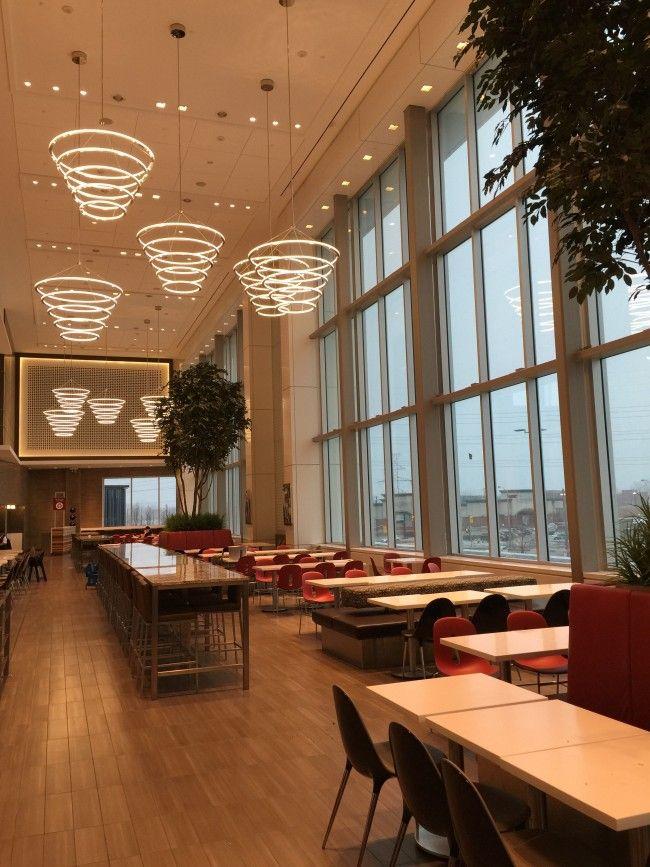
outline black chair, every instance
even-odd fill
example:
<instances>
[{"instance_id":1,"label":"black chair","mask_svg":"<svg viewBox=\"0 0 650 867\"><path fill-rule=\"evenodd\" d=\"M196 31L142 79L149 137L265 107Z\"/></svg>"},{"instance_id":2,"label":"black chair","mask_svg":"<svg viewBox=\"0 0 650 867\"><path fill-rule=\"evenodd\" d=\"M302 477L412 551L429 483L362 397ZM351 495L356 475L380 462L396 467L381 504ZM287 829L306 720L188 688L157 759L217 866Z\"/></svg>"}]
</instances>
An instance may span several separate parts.
<instances>
[{"instance_id":1,"label":"black chair","mask_svg":"<svg viewBox=\"0 0 650 867\"><path fill-rule=\"evenodd\" d=\"M44 551L37 551L30 555L28 561L28 582L32 580L33 575L38 583L42 579L47 583L47 576L44 567Z\"/></svg>"},{"instance_id":2,"label":"black chair","mask_svg":"<svg viewBox=\"0 0 650 867\"><path fill-rule=\"evenodd\" d=\"M372 796L363 835L357 866L362 864L379 796L384 783L395 776L395 774L389 742L373 743L363 721L351 699L339 686L332 686L339 731L346 755L345 768L322 844L324 850L352 770L356 770L361 775L372 780Z\"/></svg>"},{"instance_id":3,"label":"black chair","mask_svg":"<svg viewBox=\"0 0 650 867\"><path fill-rule=\"evenodd\" d=\"M436 620L442 617L454 617L456 613L454 605L449 599L442 598L431 601L424 609L414 629L412 637L419 645L419 652L423 678L426 678L426 671L423 644L428 643L433 644L433 627ZM402 633L404 641L402 661L402 677L405 673L405 662L409 638L412 636L405 629Z\"/></svg>"},{"instance_id":4,"label":"black chair","mask_svg":"<svg viewBox=\"0 0 650 867\"><path fill-rule=\"evenodd\" d=\"M574 867L599 867L607 862L583 845L575 838L544 831L514 831L503 837L481 793L459 768L447 759L442 759L441 770L454 834L464 867L521 867L525 865L570 865Z\"/></svg>"},{"instance_id":5,"label":"black chair","mask_svg":"<svg viewBox=\"0 0 650 867\"><path fill-rule=\"evenodd\" d=\"M569 626L569 614L570 590L564 589L553 594L548 600L542 614L549 627L562 626Z\"/></svg>"},{"instance_id":6,"label":"black chair","mask_svg":"<svg viewBox=\"0 0 650 867\"><path fill-rule=\"evenodd\" d=\"M507 619L510 612L510 608L508 603L504 596L500 594L489 594L481 600L470 619L476 629L477 633L484 633L503 632L507 631Z\"/></svg>"},{"instance_id":7,"label":"black chair","mask_svg":"<svg viewBox=\"0 0 650 867\"><path fill-rule=\"evenodd\" d=\"M459 863L458 845L454 837L444 786L439 767L445 757L443 753L422 743L416 735L399 723L393 721L388 728L395 769L403 800L402 817L390 863L391 867L396 864L410 819L414 818L417 823L431 834L447 839L447 845L442 841L441 850L435 854L443 858L449 858L449 863ZM523 801L491 786L479 784L479 790L490 805L498 828L502 832L524 828L530 814L529 808Z\"/></svg>"},{"instance_id":8,"label":"black chair","mask_svg":"<svg viewBox=\"0 0 650 867\"><path fill-rule=\"evenodd\" d=\"M373 557L370 557L370 561L373 575L374 577L378 577L384 574L382 570L379 569Z\"/></svg>"}]
</instances>

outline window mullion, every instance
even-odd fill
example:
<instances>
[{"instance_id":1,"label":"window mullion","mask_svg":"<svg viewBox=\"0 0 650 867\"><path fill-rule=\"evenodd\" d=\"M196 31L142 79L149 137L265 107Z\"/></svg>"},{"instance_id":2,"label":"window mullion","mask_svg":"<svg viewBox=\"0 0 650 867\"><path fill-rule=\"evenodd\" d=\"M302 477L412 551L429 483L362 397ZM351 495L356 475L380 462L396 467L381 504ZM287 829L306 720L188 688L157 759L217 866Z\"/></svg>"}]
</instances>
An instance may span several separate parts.
<instances>
[{"instance_id":1,"label":"window mullion","mask_svg":"<svg viewBox=\"0 0 650 867\"><path fill-rule=\"evenodd\" d=\"M532 482L532 500L535 516L537 539L537 558L543 560L549 560L546 507L542 462L541 427L539 415L539 404L536 380L529 380L526 384L526 391L529 427L529 448L531 464Z\"/></svg>"},{"instance_id":2,"label":"window mullion","mask_svg":"<svg viewBox=\"0 0 650 867\"><path fill-rule=\"evenodd\" d=\"M484 459L484 466L488 523L489 552L491 556L496 557L500 556L498 529L498 513L494 459L492 440L492 423L490 397L489 393L480 395Z\"/></svg>"},{"instance_id":3,"label":"window mullion","mask_svg":"<svg viewBox=\"0 0 650 867\"><path fill-rule=\"evenodd\" d=\"M535 365L534 312L530 276L530 268L528 248L528 235L527 228L524 222L524 206L522 201L518 201L516 205L516 215L520 298L522 331L524 354L524 365L529 366Z\"/></svg>"},{"instance_id":4,"label":"window mullion","mask_svg":"<svg viewBox=\"0 0 650 867\"><path fill-rule=\"evenodd\" d=\"M386 510L388 547L392 548L396 547L394 519L394 502L393 479L392 444L392 440L390 426L390 422L382 425L384 456L385 488L386 502Z\"/></svg>"},{"instance_id":5,"label":"window mullion","mask_svg":"<svg viewBox=\"0 0 650 867\"><path fill-rule=\"evenodd\" d=\"M467 76L464 85L465 107L469 169L470 201L470 213L474 214L480 207L479 187L481 180L479 176L476 131L476 124L474 94L474 84L472 76Z\"/></svg>"},{"instance_id":6,"label":"window mullion","mask_svg":"<svg viewBox=\"0 0 650 867\"><path fill-rule=\"evenodd\" d=\"M444 415L445 446L447 458L448 474L448 498L449 510L451 518L450 523L452 551L460 553L461 533L459 525L460 509L458 478L458 450L456 446L457 436L455 426L453 422L453 406L449 404L443 407Z\"/></svg>"},{"instance_id":7,"label":"window mullion","mask_svg":"<svg viewBox=\"0 0 650 867\"><path fill-rule=\"evenodd\" d=\"M383 233L383 226L381 204L381 192L380 175L377 175L372 182L372 186L374 209L375 239L375 250L376 266L377 284L384 279Z\"/></svg>"}]
</instances>

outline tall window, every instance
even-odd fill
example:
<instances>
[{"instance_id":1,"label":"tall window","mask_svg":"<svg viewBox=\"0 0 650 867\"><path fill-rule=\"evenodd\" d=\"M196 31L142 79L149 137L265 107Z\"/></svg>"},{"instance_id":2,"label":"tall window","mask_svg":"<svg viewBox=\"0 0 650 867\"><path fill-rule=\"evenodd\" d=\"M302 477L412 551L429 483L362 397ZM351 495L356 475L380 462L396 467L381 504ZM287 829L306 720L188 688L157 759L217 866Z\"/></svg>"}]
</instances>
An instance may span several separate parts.
<instances>
[{"instance_id":1,"label":"tall window","mask_svg":"<svg viewBox=\"0 0 650 867\"><path fill-rule=\"evenodd\" d=\"M332 272L328 277L319 302L319 323L322 324L330 320L336 313L336 283L335 272ZM334 231L332 226L320 239L325 243L335 246Z\"/></svg>"},{"instance_id":2,"label":"tall window","mask_svg":"<svg viewBox=\"0 0 650 867\"><path fill-rule=\"evenodd\" d=\"M105 478L103 482L103 526L115 527L133 525L162 525L168 517L176 512L176 482L174 476L148 476L144 477Z\"/></svg>"},{"instance_id":3,"label":"tall window","mask_svg":"<svg viewBox=\"0 0 650 867\"><path fill-rule=\"evenodd\" d=\"M325 520L325 542L343 543L345 537L343 518L343 492L341 458L341 436L335 435L324 440L322 444ZM338 332L334 330L327 334L320 340L321 360L321 399L322 415L321 429L324 434L339 430L340 425L338 351Z\"/></svg>"},{"instance_id":4,"label":"tall window","mask_svg":"<svg viewBox=\"0 0 650 867\"><path fill-rule=\"evenodd\" d=\"M230 453L227 464L216 484L222 487L221 491L217 490L217 503L221 504L218 508L223 509L224 513L225 526L229 528L234 535L241 536L242 520L241 470L242 456L240 447L235 447ZM228 379L232 382L237 382L239 378L239 360L238 329L234 328L223 340L223 365Z\"/></svg>"},{"instance_id":5,"label":"tall window","mask_svg":"<svg viewBox=\"0 0 650 867\"><path fill-rule=\"evenodd\" d=\"M521 135L521 122L506 124L501 143L494 145L494 132L506 116L500 108L482 109L477 94L478 72L433 118L439 307L442 319L444 396L448 449L453 546L457 552L515 558L566 561L568 556L564 482L557 388L548 226L545 220L529 226L523 219L524 202L508 189L523 172L519 167L508 179L503 191L484 193L484 173L497 166ZM483 207L490 201L493 211L487 219ZM464 230L446 234L463 223Z\"/></svg>"}]
</instances>

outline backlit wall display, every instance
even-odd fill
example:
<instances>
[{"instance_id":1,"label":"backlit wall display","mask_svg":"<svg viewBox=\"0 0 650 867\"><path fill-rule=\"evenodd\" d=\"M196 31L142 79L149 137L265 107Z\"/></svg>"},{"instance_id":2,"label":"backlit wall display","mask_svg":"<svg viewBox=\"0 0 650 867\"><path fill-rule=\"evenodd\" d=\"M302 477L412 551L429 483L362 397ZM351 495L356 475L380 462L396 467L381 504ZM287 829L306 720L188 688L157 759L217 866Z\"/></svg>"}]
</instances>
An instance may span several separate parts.
<instances>
[{"instance_id":1,"label":"backlit wall display","mask_svg":"<svg viewBox=\"0 0 650 867\"><path fill-rule=\"evenodd\" d=\"M88 458L157 457L161 450L159 440L153 443L140 442L130 422L130 418L140 418L146 415L140 396L164 393L169 380L170 362L153 362L55 358L21 355L17 372L18 384L17 442L19 457L29 459L60 457L65 458ZM42 411L58 407L51 389L70 385L90 390L89 398L106 396L123 398L126 402L114 425L99 425L90 408L84 404L84 415L73 437L56 438Z\"/></svg>"}]
</instances>

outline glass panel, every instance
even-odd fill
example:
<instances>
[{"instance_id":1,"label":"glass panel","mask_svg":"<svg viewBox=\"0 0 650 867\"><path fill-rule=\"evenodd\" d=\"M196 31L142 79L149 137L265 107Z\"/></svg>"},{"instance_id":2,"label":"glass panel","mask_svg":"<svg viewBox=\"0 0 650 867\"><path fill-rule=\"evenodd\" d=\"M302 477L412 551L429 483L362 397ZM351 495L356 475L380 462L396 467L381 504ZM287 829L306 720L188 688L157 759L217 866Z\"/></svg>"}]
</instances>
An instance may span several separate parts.
<instances>
[{"instance_id":1,"label":"glass panel","mask_svg":"<svg viewBox=\"0 0 650 867\"><path fill-rule=\"evenodd\" d=\"M327 321L335 315L336 311L336 289L335 272L332 272L329 276L319 303L320 319L321 324ZM323 242L334 245L334 233L332 228L322 238Z\"/></svg>"},{"instance_id":2,"label":"glass panel","mask_svg":"<svg viewBox=\"0 0 650 867\"><path fill-rule=\"evenodd\" d=\"M526 390L524 383L493 392L490 397L492 418L493 448L498 514L499 552L501 556L534 559L537 555L537 545L531 469Z\"/></svg>"},{"instance_id":3,"label":"glass panel","mask_svg":"<svg viewBox=\"0 0 650 867\"><path fill-rule=\"evenodd\" d=\"M493 378L509 373L524 365L517 241L516 215L514 208L489 225L481 231L485 307L488 347L489 375Z\"/></svg>"},{"instance_id":4,"label":"glass panel","mask_svg":"<svg viewBox=\"0 0 650 867\"><path fill-rule=\"evenodd\" d=\"M371 187L359 197L358 206L360 259L361 269L361 291L364 292L378 283L377 273L376 252L375 223L374 192L373 187Z\"/></svg>"},{"instance_id":5,"label":"glass panel","mask_svg":"<svg viewBox=\"0 0 650 867\"><path fill-rule=\"evenodd\" d=\"M326 505L327 517L327 541L340 543L344 542L343 515L342 487L340 444L340 439L337 437L324 442L324 448L328 481L329 501Z\"/></svg>"},{"instance_id":6,"label":"glass panel","mask_svg":"<svg viewBox=\"0 0 650 867\"><path fill-rule=\"evenodd\" d=\"M534 225L527 221L529 263L535 349L535 357L538 364L555 358L555 345L553 307L551 283L551 266L547 220L542 218Z\"/></svg>"},{"instance_id":7,"label":"glass panel","mask_svg":"<svg viewBox=\"0 0 650 867\"><path fill-rule=\"evenodd\" d=\"M241 535L241 513L240 480L240 469L238 465L225 470L226 500L226 524L234 535Z\"/></svg>"},{"instance_id":8,"label":"glass panel","mask_svg":"<svg viewBox=\"0 0 650 867\"><path fill-rule=\"evenodd\" d=\"M399 287L385 297L386 336L387 348L389 411L399 409L409 404L405 321L404 300L404 287Z\"/></svg>"},{"instance_id":9,"label":"glass panel","mask_svg":"<svg viewBox=\"0 0 650 867\"><path fill-rule=\"evenodd\" d=\"M605 359L602 364L604 376L611 486L615 527L635 515L634 505L639 503L639 494L650 497L650 390L647 385L650 378L650 348L644 347L637 350Z\"/></svg>"},{"instance_id":10,"label":"glass panel","mask_svg":"<svg viewBox=\"0 0 650 867\"><path fill-rule=\"evenodd\" d=\"M415 506L414 501L411 456L410 421L407 417L394 421L390 425L392 478L393 490L393 508L395 543L397 548L415 548Z\"/></svg>"},{"instance_id":11,"label":"glass panel","mask_svg":"<svg viewBox=\"0 0 650 867\"><path fill-rule=\"evenodd\" d=\"M338 364L337 331L333 331L323 339L324 367L325 385L324 392L324 412L325 432L339 427L339 397Z\"/></svg>"},{"instance_id":12,"label":"glass panel","mask_svg":"<svg viewBox=\"0 0 650 867\"><path fill-rule=\"evenodd\" d=\"M557 378L556 374L538 379L537 383L544 491L546 518L546 528L550 560L564 562L569 560L569 549L566 510L566 501L561 434Z\"/></svg>"},{"instance_id":13,"label":"glass panel","mask_svg":"<svg viewBox=\"0 0 650 867\"><path fill-rule=\"evenodd\" d=\"M481 408L479 396L452 405L452 416L456 483L459 548L460 553L470 552L485 555L489 554L489 534L483 452Z\"/></svg>"},{"instance_id":14,"label":"glass panel","mask_svg":"<svg viewBox=\"0 0 650 867\"><path fill-rule=\"evenodd\" d=\"M539 154L539 148L537 147L528 153L524 159L524 170L526 173L532 170L535 166L537 162ZM522 137L524 141L528 136L528 126L527 128L528 119L536 116L526 108L522 115Z\"/></svg>"},{"instance_id":15,"label":"glass panel","mask_svg":"<svg viewBox=\"0 0 650 867\"><path fill-rule=\"evenodd\" d=\"M400 173L399 162L397 159L380 177L381 210L382 214L383 264L384 278L401 266L403 261L400 204Z\"/></svg>"},{"instance_id":16,"label":"glass panel","mask_svg":"<svg viewBox=\"0 0 650 867\"><path fill-rule=\"evenodd\" d=\"M464 91L460 91L438 114L439 147L440 155L442 213L443 231L448 231L470 215L470 200L467 141Z\"/></svg>"},{"instance_id":17,"label":"glass panel","mask_svg":"<svg viewBox=\"0 0 650 867\"><path fill-rule=\"evenodd\" d=\"M383 426L378 426L367 429L369 500L370 545L386 546L388 542L388 530L385 475Z\"/></svg>"},{"instance_id":18,"label":"glass panel","mask_svg":"<svg viewBox=\"0 0 650 867\"><path fill-rule=\"evenodd\" d=\"M598 297L600 330L601 343L640 332L650 327L650 292L643 291L635 297L631 297L638 291L642 281L641 273L633 277L633 283L632 287L627 287L622 280L617 281L613 290L606 294L600 293Z\"/></svg>"},{"instance_id":19,"label":"glass panel","mask_svg":"<svg viewBox=\"0 0 650 867\"><path fill-rule=\"evenodd\" d=\"M104 480L104 494L103 501L104 505L103 522L104 526L112 527L125 526L130 520L130 503L131 497L130 492L131 482L131 478L112 478Z\"/></svg>"},{"instance_id":20,"label":"glass panel","mask_svg":"<svg viewBox=\"0 0 650 867\"><path fill-rule=\"evenodd\" d=\"M160 488L160 515L159 520L161 524L165 522L168 517L176 512L176 482L174 476L163 476L159 478Z\"/></svg>"},{"instance_id":21,"label":"glass panel","mask_svg":"<svg viewBox=\"0 0 650 867\"><path fill-rule=\"evenodd\" d=\"M131 508L129 522L138 525L145 525L159 522L158 497L158 477L152 477L132 478L131 491Z\"/></svg>"},{"instance_id":22,"label":"glass panel","mask_svg":"<svg viewBox=\"0 0 650 867\"><path fill-rule=\"evenodd\" d=\"M382 413L381 374L379 327L378 305L375 304L363 311L363 346L365 370L366 398L366 418Z\"/></svg>"},{"instance_id":23,"label":"glass panel","mask_svg":"<svg viewBox=\"0 0 650 867\"><path fill-rule=\"evenodd\" d=\"M479 380L472 256L472 241L468 240L444 256L445 283L447 288L447 307L450 375L450 387L452 391L465 387Z\"/></svg>"},{"instance_id":24,"label":"glass panel","mask_svg":"<svg viewBox=\"0 0 650 867\"><path fill-rule=\"evenodd\" d=\"M484 193L485 176L487 172L500 166L505 156L512 152L512 136L510 124L508 123L499 140L498 145L494 143L495 134L500 123L507 118L507 111L498 105L488 109L481 109L478 98L478 84L482 73L480 70L475 77L475 99L476 133L478 165L479 179L479 201L482 206L501 191L495 188L488 194ZM504 188L512 184L513 177L512 170L509 174Z\"/></svg>"}]
</instances>

